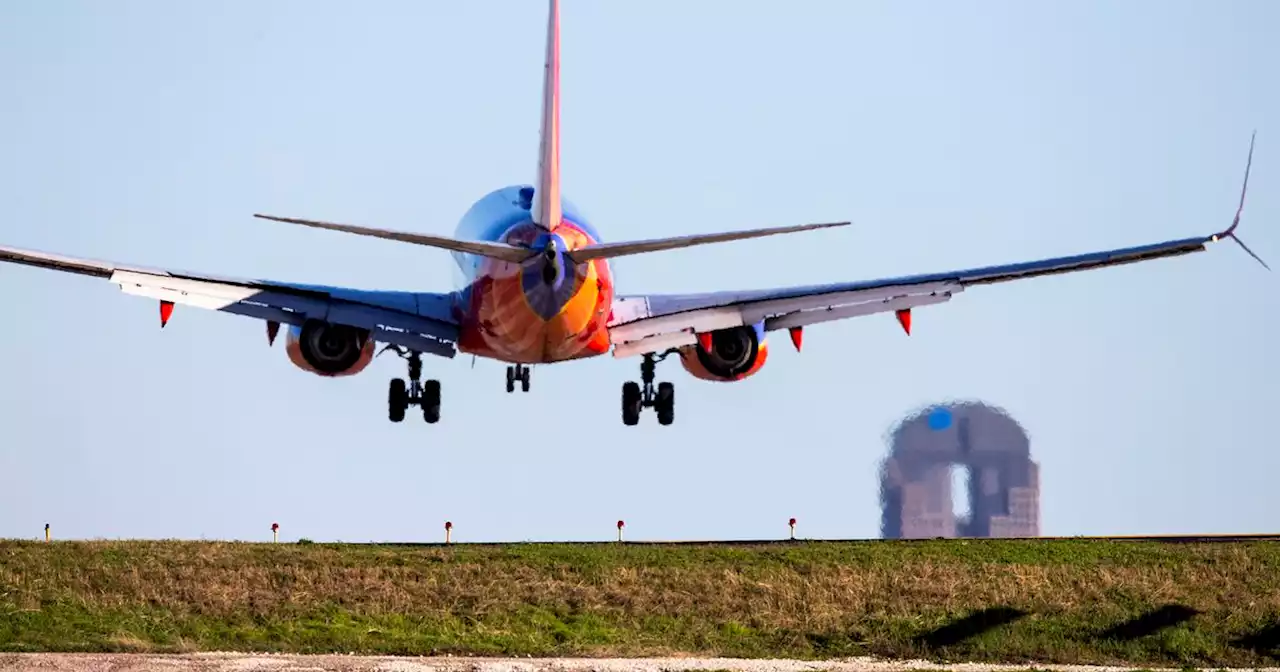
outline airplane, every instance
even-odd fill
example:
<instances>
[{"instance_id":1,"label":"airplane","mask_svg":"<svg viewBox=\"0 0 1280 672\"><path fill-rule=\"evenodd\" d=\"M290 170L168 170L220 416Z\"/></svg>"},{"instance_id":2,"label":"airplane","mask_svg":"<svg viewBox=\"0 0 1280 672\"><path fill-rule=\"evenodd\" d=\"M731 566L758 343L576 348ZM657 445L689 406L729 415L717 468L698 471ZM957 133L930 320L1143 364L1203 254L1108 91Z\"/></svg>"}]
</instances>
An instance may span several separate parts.
<instances>
[{"instance_id":1,"label":"airplane","mask_svg":"<svg viewBox=\"0 0 1280 672\"><path fill-rule=\"evenodd\" d=\"M796 351L801 350L805 326L891 311L909 336L913 309L943 303L970 287L1138 262L1202 251L1211 243L1231 238L1264 267L1270 267L1237 236L1257 131L1251 137L1240 201L1231 227L1217 233L1139 246L1003 265L873 280L757 290L667 295L617 295L609 262L618 257L847 225L848 221L609 243L560 190L560 0L549 0L536 183L502 187L477 200L460 220L453 237L261 214L263 219L449 250L463 279L452 292L378 291L265 280L241 279L99 261L0 246L0 260L105 279L126 293L159 301L162 329L178 304L250 317L265 322L269 348L285 324L287 357L297 368L324 377L352 376L364 370L377 355L391 351L408 361L408 380L393 378L388 393L389 420L401 423L409 406L419 406L427 424L440 420L441 386L437 379L422 380L422 354L453 358L458 352L506 362L506 392L530 390L530 366L612 354L616 358L640 357L640 382L625 381L620 394L623 424L636 426L644 409L654 408L660 426L673 424L675 395L672 382L655 383L657 363L674 354L687 373L701 380L736 383L757 374L768 361L768 335L785 328Z\"/></svg>"}]
</instances>

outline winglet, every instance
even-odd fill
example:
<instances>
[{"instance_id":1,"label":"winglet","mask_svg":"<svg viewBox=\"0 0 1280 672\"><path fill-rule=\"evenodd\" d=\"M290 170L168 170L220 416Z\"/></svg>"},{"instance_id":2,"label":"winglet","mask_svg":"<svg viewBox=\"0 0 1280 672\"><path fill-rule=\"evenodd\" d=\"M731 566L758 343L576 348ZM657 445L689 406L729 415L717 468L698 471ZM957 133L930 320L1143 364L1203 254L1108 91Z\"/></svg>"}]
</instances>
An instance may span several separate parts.
<instances>
[{"instance_id":1,"label":"winglet","mask_svg":"<svg viewBox=\"0 0 1280 672\"><path fill-rule=\"evenodd\" d=\"M1250 145L1238 208L1232 223L1228 229L1211 237L1214 242L1226 238L1232 239L1265 268L1271 270L1268 264L1255 253L1236 235L1235 231L1239 225L1247 190L1248 181L1256 136L1256 129L1251 136Z\"/></svg>"},{"instance_id":2,"label":"winglet","mask_svg":"<svg viewBox=\"0 0 1280 672\"><path fill-rule=\"evenodd\" d=\"M534 223L549 231L553 230L561 223L562 207L560 188L560 43L559 34L559 0L549 0L549 11L546 41L546 57L544 67L544 78L538 171L533 219Z\"/></svg>"}]
</instances>

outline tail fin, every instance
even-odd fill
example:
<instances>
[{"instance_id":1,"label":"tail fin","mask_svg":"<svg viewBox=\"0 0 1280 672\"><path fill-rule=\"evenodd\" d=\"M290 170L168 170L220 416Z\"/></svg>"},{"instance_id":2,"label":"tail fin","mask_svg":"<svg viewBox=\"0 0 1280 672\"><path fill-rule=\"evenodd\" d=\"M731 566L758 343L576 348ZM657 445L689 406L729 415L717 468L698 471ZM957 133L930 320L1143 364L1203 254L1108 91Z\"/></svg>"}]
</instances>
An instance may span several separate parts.
<instances>
[{"instance_id":1,"label":"tail fin","mask_svg":"<svg viewBox=\"0 0 1280 672\"><path fill-rule=\"evenodd\" d=\"M560 176L560 65L559 15L559 0L549 0L549 10L544 71L544 79L538 172L533 213L534 223L548 230L553 230L561 223L562 211Z\"/></svg>"},{"instance_id":2,"label":"tail fin","mask_svg":"<svg viewBox=\"0 0 1280 672\"><path fill-rule=\"evenodd\" d=\"M1247 191L1248 180L1251 167L1252 157L1256 136L1256 129L1251 136L1251 140L1238 209L1231 225L1227 230L1213 236L1214 241L1225 238L1231 238L1251 256L1268 270L1271 270L1268 264L1264 261L1245 244L1235 233L1239 224Z\"/></svg>"}]
</instances>

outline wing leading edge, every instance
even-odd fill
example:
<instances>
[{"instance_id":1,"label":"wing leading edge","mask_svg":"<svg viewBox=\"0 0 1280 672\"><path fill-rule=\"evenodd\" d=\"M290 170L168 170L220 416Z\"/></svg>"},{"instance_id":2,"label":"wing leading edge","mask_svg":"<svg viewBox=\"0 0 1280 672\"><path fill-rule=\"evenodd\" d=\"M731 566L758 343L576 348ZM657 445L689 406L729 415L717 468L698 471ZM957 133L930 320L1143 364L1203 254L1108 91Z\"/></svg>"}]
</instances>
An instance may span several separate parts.
<instances>
[{"instance_id":1,"label":"wing leading edge","mask_svg":"<svg viewBox=\"0 0 1280 672\"><path fill-rule=\"evenodd\" d=\"M9 262L101 278L119 286L124 293L179 305L186 305L255 318L266 321L299 326L311 319L367 329L375 340L449 358L455 357L458 327L451 315L451 296L447 294L373 291L315 285L231 278L169 270L145 268L8 247L0 247L0 262Z\"/></svg>"},{"instance_id":2,"label":"wing leading edge","mask_svg":"<svg viewBox=\"0 0 1280 672\"><path fill-rule=\"evenodd\" d=\"M617 298L609 329L615 357L629 357L698 343L696 334L763 322L765 331L802 328L807 325L879 313L909 311L913 308L945 302L969 287L1146 261L1204 251L1210 243L1231 238L1264 267L1270 267L1236 235L1246 192L1254 144L1252 136L1240 202L1230 228L1210 235L1062 257L954 271L855 282L750 291L679 295L626 296Z\"/></svg>"}]
</instances>

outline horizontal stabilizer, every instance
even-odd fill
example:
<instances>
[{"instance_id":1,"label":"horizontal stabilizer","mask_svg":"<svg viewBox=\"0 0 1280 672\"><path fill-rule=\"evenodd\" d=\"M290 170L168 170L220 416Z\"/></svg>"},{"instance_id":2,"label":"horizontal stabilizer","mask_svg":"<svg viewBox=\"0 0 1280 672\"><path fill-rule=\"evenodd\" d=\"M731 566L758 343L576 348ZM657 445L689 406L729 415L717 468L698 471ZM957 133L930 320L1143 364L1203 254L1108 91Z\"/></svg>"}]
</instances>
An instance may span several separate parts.
<instances>
[{"instance_id":1,"label":"horizontal stabilizer","mask_svg":"<svg viewBox=\"0 0 1280 672\"><path fill-rule=\"evenodd\" d=\"M349 233L433 247L463 253L473 254L514 263L522 262L537 253L528 249L498 242L476 241L465 241L442 236L404 232L320 221L255 214L257 218Z\"/></svg>"},{"instance_id":2,"label":"horizontal stabilizer","mask_svg":"<svg viewBox=\"0 0 1280 672\"><path fill-rule=\"evenodd\" d=\"M773 235L849 225L851 222L834 222L738 231L710 234L699 234L670 238L597 244L574 250L569 253L575 262L580 263L595 259L603 259L652 252L684 248L706 244L748 239Z\"/></svg>"}]
</instances>

